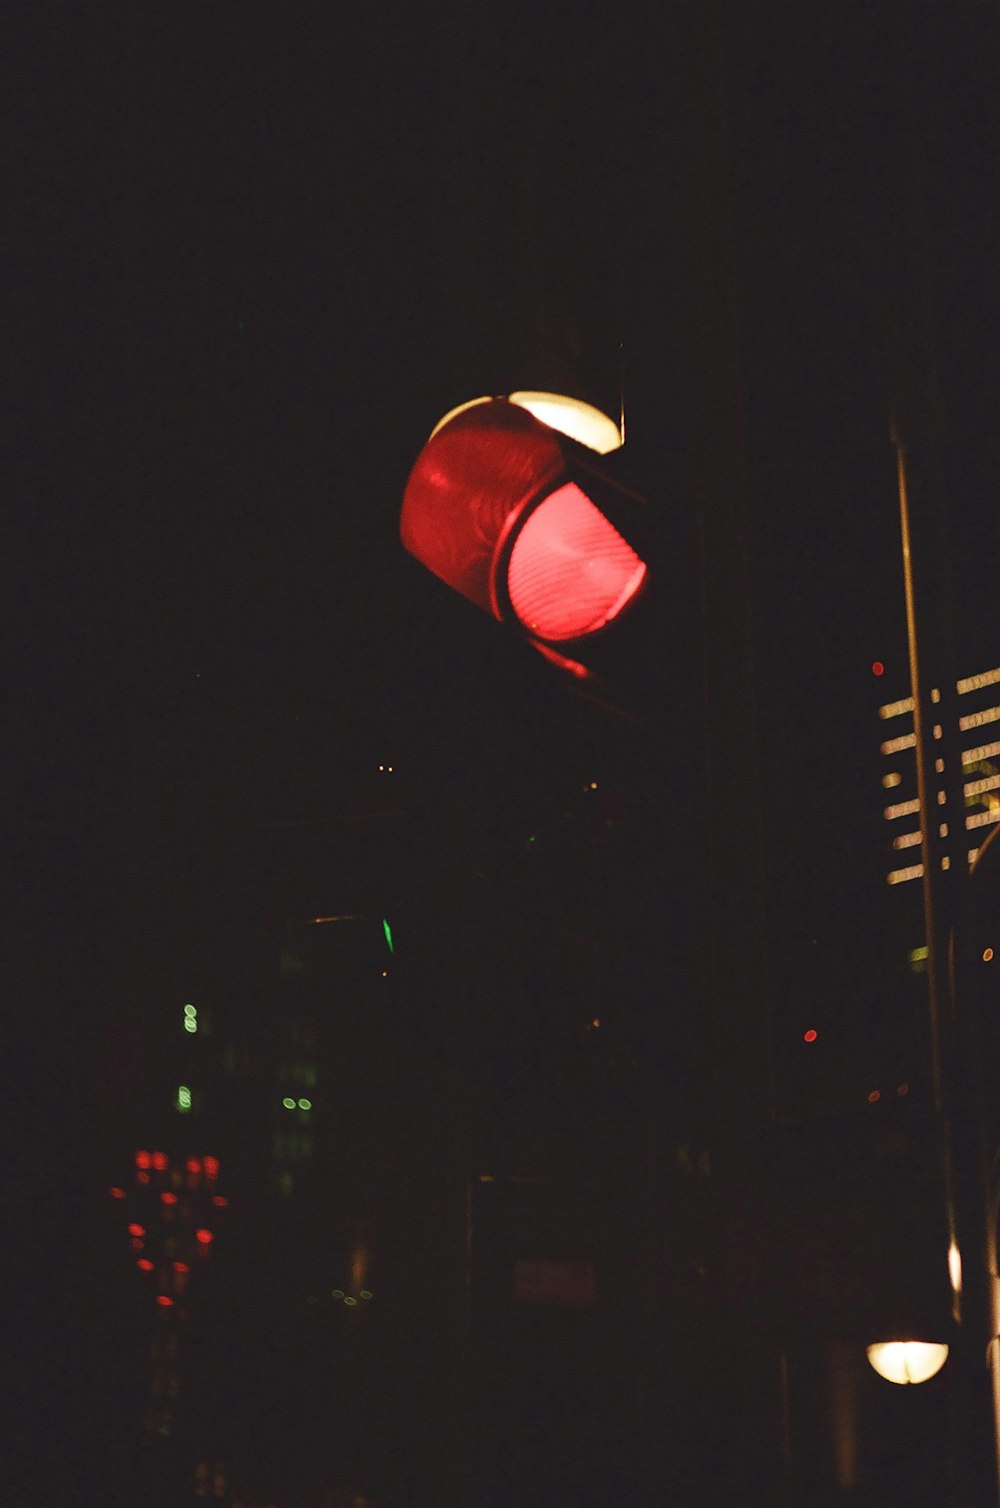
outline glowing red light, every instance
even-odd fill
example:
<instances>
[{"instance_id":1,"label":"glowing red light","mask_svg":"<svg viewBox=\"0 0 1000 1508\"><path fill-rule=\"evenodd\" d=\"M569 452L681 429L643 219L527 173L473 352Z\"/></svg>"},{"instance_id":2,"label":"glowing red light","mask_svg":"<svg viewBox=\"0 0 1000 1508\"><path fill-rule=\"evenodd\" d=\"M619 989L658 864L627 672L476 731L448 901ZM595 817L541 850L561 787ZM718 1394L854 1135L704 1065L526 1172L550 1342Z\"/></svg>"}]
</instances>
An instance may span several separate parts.
<instances>
[{"instance_id":1,"label":"glowing red light","mask_svg":"<svg viewBox=\"0 0 1000 1508\"><path fill-rule=\"evenodd\" d=\"M125 1192L121 1187L113 1187L108 1190L109 1197L117 1199L121 1199L126 1197Z\"/></svg>"},{"instance_id":2,"label":"glowing red light","mask_svg":"<svg viewBox=\"0 0 1000 1508\"><path fill-rule=\"evenodd\" d=\"M173 1298L167 1295L157 1295L157 1301L158 1305L165 1307L173 1306L174 1302Z\"/></svg>"},{"instance_id":3,"label":"glowing red light","mask_svg":"<svg viewBox=\"0 0 1000 1508\"><path fill-rule=\"evenodd\" d=\"M160 1194L161 1202L166 1205L175 1205L177 1202L177 1195L172 1192L166 1191Z\"/></svg>"},{"instance_id":4,"label":"glowing red light","mask_svg":"<svg viewBox=\"0 0 1000 1508\"><path fill-rule=\"evenodd\" d=\"M142 1237L146 1234L145 1229L141 1224L135 1223L131 1223L128 1227L128 1233L134 1237Z\"/></svg>"},{"instance_id":5,"label":"glowing red light","mask_svg":"<svg viewBox=\"0 0 1000 1508\"><path fill-rule=\"evenodd\" d=\"M596 632L615 618L638 593L646 574L646 564L575 482L567 482L549 495L529 515L514 544L508 568L507 584L512 607L521 623L540 638L560 642Z\"/></svg>"},{"instance_id":6,"label":"glowing red light","mask_svg":"<svg viewBox=\"0 0 1000 1508\"><path fill-rule=\"evenodd\" d=\"M212 1156L206 1156L203 1161L203 1166L206 1176L210 1178L215 1178L218 1173L220 1164L218 1159Z\"/></svg>"},{"instance_id":7,"label":"glowing red light","mask_svg":"<svg viewBox=\"0 0 1000 1508\"><path fill-rule=\"evenodd\" d=\"M197 1241L204 1245L210 1244L214 1238L212 1232L204 1228L199 1228L195 1233Z\"/></svg>"},{"instance_id":8,"label":"glowing red light","mask_svg":"<svg viewBox=\"0 0 1000 1508\"><path fill-rule=\"evenodd\" d=\"M137 1263L137 1266L142 1270L148 1272L154 1270L154 1264L149 1258L140 1258Z\"/></svg>"},{"instance_id":9,"label":"glowing red light","mask_svg":"<svg viewBox=\"0 0 1000 1508\"><path fill-rule=\"evenodd\" d=\"M212 1198L213 1205L220 1207L227 1207L229 1202L227 1198L221 1195L217 1195Z\"/></svg>"},{"instance_id":10,"label":"glowing red light","mask_svg":"<svg viewBox=\"0 0 1000 1508\"><path fill-rule=\"evenodd\" d=\"M202 1168L201 1162L198 1159L192 1158L187 1160L186 1165L186 1170L190 1173L196 1174L201 1172Z\"/></svg>"},{"instance_id":11,"label":"glowing red light","mask_svg":"<svg viewBox=\"0 0 1000 1508\"><path fill-rule=\"evenodd\" d=\"M168 1157L162 1152L154 1152L151 1159L153 1168L159 1171L165 1170L168 1165Z\"/></svg>"},{"instance_id":12,"label":"glowing red light","mask_svg":"<svg viewBox=\"0 0 1000 1508\"><path fill-rule=\"evenodd\" d=\"M174 1270L180 1273L186 1273L190 1271L189 1264L181 1261L174 1261L173 1266Z\"/></svg>"},{"instance_id":13,"label":"glowing red light","mask_svg":"<svg viewBox=\"0 0 1000 1508\"><path fill-rule=\"evenodd\" d=\"M904 1082L897 1087L897 1096L904 1097L909 1093L909 1084Z\"/></svg>"},{"instance_id":14,"label":"glowing red light","mask_svg":"<svg viewBox=\"0 0 1000 1508\"><path fill-rule=\"evenodd\" d=\"M883 662L877 660L871 665L872 673L877 677L881 677L884 673L885 668Z\"/></svg>"},{"instance_id":15,"label":"glowing red light","mask_svg":"<svg viewBox=\"0 0 1000 1508\"><path fill-rule=\"evenodd\" d=\"M811 1043L817 1040L818 1032L814 1029L809 1029L804 1034L804 1042Z\"/></svg>"},{"instance_id":16,"label":"glowing red light","mask_svg":"<svg viewBox=\"0 0 1000 1508\"><path fill-rule=\"evenodd\" d=\"M150 1173L143 1171L137 1173L137 1182L141 1184L148 1184L150 1181Z\"/></svg>"},{"instance_id":17,"label":"glowing red light","mask_svg":"<svg viewBox=\"0 0 1000 1508\"><path fill-rule=\"evenodd\" d=\"M135 1155L135 1163L138 1168L149 1168L151 1160L149 1151L137 1151Z\"/></svg>"},{"instance_id":18,"label":"glowing red light","mask_svg":"<svg viewBox=\"0 0 1000 1508\"><path fill-rule=\"evenodd\" d=\"M868 1094L868 1102L873 1104L878 1102L881 1097L879 1089L875 1089Z\"/></svg>"}]
</instances>

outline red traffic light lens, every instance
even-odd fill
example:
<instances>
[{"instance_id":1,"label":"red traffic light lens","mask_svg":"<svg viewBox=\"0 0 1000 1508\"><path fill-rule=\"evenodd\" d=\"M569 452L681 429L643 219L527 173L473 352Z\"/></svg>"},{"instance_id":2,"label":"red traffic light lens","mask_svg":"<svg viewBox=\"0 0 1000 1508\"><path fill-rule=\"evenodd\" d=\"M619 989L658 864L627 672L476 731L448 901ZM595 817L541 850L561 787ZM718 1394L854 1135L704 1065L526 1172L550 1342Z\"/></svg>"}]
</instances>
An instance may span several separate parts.
<instances>
[{"instance_id":1,"label":"red traffic light lens","mask_svg":"<svg viewBox=\"0 0 1000 1508\"><path fill-rule=\"evenodd\" d=\"M612 621L637 594L646 575L646 566L625 539L575 482L566 482L544 499L529 515L512 548L507 573L507 588L513 610L524 627L542 639L563 642L596 632Z\"/></svg>"}]
</instances>

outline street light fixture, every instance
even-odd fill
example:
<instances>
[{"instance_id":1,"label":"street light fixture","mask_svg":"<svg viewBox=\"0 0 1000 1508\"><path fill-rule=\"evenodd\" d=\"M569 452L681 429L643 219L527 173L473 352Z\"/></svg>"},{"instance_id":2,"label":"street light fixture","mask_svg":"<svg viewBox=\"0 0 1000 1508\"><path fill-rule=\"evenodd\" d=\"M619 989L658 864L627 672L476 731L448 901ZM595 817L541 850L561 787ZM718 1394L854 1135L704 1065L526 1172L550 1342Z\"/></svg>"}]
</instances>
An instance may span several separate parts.
<instances>
[{"instance_id":1,"label":"street light fixture","mask_svg":"<svg viewBox=\"0 0 1000 1508\"><path fill-rule=\"evenodd\" d=\"M912 1340L883 1341L867 1345L867 1357L874 1370L884 1379L897 1384L915 1384L927 1381L940 1371L948 1357L949 1347L943 1343Z\"/></svg>"}]
</instances>

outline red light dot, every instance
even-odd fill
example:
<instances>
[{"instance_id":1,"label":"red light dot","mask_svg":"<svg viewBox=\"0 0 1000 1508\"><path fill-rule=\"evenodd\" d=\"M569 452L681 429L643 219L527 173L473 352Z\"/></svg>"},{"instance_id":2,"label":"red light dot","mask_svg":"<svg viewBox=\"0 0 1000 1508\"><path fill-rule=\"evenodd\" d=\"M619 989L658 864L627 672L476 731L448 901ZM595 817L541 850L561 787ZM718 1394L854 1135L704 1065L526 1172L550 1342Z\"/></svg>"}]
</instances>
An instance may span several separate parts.
<instances>
[{"instance_id":1,"label":"red light dot","mask_svg":"<svg viewBox=\"0 0 1000 1508\"><path fill-rule=\"evenodd\" d=\"M190 1271L189 1264L179 1261L174 1261L173 1266L174 1270L181 1273L186 1273Z\"/></svg>"},{"instance_id":2,"label":"red light dot","mask_svg":"<svg viewBox=\"0 0 1000 1508\"><path fill-rule=\"evenodd\" d=\"M202 1169L201 1163L198 1159L192 1158L187 1160L186 1165L186 1170L191 1173L200 1173Z\"/></svg>"},{"instance_id":3,"label":"red light dot","mask_svg":"<svg viewBox=\"0 0 1000 1508\"><path fill-rule=\"evenodd\" d=\"M196 1231L196 1238L198 1242L204 1245L210 1244L214 1238L212 1232L206 1229L201 1228Z\"/></svg>"},{"instance_id":4,"label":"red light dot","mask_svg":"<svg viewBox=\"0 0 1000 1508\"><path fill-rule=\"evenodd\" d=\"M909 1084L904 1082L897 1087L897 1096L903 1097L907 1095L909 1091Z\"/></svg>"},{"instance_id":5,"label":"red light dot","mask_svg":"<svg viewBox=\"0 0 1000 1508\"><path fill-rule=\"evenodd\" d=\"M135 1155L135 1163L138 1168L149 1168L151 1160L149 1151L137 1151Z\"/></svg>"},{"instance_id":6,"label":"red light dot","mask_svg":"<svg viewBox=\"0 0 1000 1508\"><path fill-rule=\"evenodd\" d=\"M177 1195L171 1192L167 1191L160 1194L161 1202L166 1205L175 1205L177 1202Z\"/></svg>"},{"instance_id":7,"label":"red light dot","mask_svg":"<svg viewBox=\"0 0 1000 1508\"><path fill-rule=\"evenodd\" d=\"M228 1207L228 1200L225 1196L217 1195L212 1198L213 1205L220 1207Z\"/></svg>"},{"instance_id":8,"label":"red light dot","mask_svg":"<svg viewBox=\"0 0 1000 1508\"><path fill-rule=\"evenodd\" d=\"M877 677L883 676L885 668L883 662L877 660L871 665L872 673Z\"/></svg>"},{"instance_id":9,"label":"red light dot","mask_svg":"<svg viewBox=\"0 0 1000 1508\"><path fill-rule=\"evenodd\" d=\"M159 1171L165 1170L168 1165L168 1160L166 1154L159 1152L152 1153L152 1164L153 1168Z\"/></svg>"},{"instance_id":10,"label":"red light dot","mask_svg":"<svg viewBox=\"0 0 1000 1508\"><path fill-rule=\"evenodd\" d=\"M139 1172L137 1175L137 1182L141 1184L148 1184L150 1180L150 1174L147 1172Z\"/></svg>"},{"instance_id":11,"label":"red light dot","mask_svg":"<svg viewBox=\"0 0 1000 1508\"><path fill-rule=\"evenodd\" d=\"M148 1272L154 1270L154 1264L149 1258L140 1258L137 1263L137 1266L142 1270Z\"/></svg>"},{"instance_id":12,"label":"red light dot","mask_svg":"<svg viewBox=\"0 0 1000 1508\"><path fill-rule=\"evenodd\" d=\"M876 1089L868 1093L868 1102L874 1104L880 1100L880 1091Z\"/></svg>"},{"instance_id":13,"label":"red light dot","mask_svg":"<svg viewBox=\"0 0 1000 1508\"><path fill-rule=\"evenodd\" d=\"M113 1187L108 1190L109 1196L116 1199L126 1198L124 1189L117 1187Z\"/></svg>"},{"instance_id":14,"label":"red light dot","mask_svg":"<svg viewBox=\"0 0 1000 1508\"><path fill-rule=\"evenodd\" d=\"M808 1043L811 1043L817 1040L818 1034L815 1029L809 1029L804 1034L803 1040Z\"/></svg>"},{"instance_id":15,"label":"red light dot","mask_svg":"<svg viewBox=\"0 0 1000 1508\"><path fill-rule=\"evenodd\" d=\"M203 1163L205 1173L209 1178L213 1178L217 1176L219 1169L219 1160L212 1156L205 1156Z\"/></svg>"},{"instance_id":16,"label":"red light dot","mask_svg":"<svg viewBox=\"0 0 1000 1508\"><path fill-rule=\"evenodd\" d=\"M135 1223L131 1223L128 1227L128 1233L134 1237L141 1237L145 1235L145 1229L141 1224Z\"/></svg>"},{"instance_id":17,"label":"red light dot","mask_svg":"<svg viewBox=\"0 0 1000 1508\"><path fill-rule=\"evenodd\" d=\"M164 1307L172 1306L174 1303L174 1299L167 1295L157 1295L157 1304Z\"/></svg>"}]
</instances>

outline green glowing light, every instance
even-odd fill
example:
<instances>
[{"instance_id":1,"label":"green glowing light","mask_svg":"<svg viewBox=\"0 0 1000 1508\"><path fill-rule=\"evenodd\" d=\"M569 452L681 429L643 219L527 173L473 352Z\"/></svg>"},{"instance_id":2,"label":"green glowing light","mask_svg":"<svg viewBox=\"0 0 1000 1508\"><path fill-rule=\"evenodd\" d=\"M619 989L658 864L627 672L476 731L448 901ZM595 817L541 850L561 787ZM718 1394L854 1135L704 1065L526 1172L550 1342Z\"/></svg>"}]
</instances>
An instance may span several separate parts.
<instances>
[{"instance_id":1,"label":"green glowing light","mask_svg":"<svg viewBox=\"0 0 1000 1508\"><path fill-rule=\"evenodd\" d=\"M332 1290L332 1296L337 1299L344 1299L344 1291L336 1288Z\"/></svg>"},{"instance_id":2,"label":"green glowing light","mask_svg":"<svg viewBox=\"0 0 1000 1508\"><path fill-rule=\"evenodd\" d=\"M180 1085L177 1091L176 1107L178 1111L183 1112L190 1111L192 1106L192 1097L190 1088L185 1085Z\"/></svg>"},{"instance_id":3,"label":"green glowing light","mask_svg":"<svg viewBox=\"0 0 1000 1508\"><path fill-rule=\"evenodd\" d=\"M298 1107L305 1111L311 1110L312 1104L311 1100L304 1098L300 1098L298 1101Z\"/></svg>"},{"instance_id":4,"label":"green glowing light","mask_svg":"<svg viewBox=\"0 0 1000 1508\"><path fill-rule=\"evenodd\" d=\"M346 1296L343 1301L348 1306L357 1306L357 1299L351 1296Z\"/></svg>"},{"instance_id":5,"label":"green glowing light","mask_svg":"<svg viewBox=\"0 0 1000 1508\"><path fill-rule=\"evenodd\" d=\"M284 1097L282 1101L283 1107L290 1110L295 1108L296 1103L294 1099L289 1097Z\"/></svg>"},{"instance_id":6,"label":"green glowing light","mask_svg":"<svg viewBox=\"0 0 1000 1508\"><path fill-rule=\"evenodd\" d=\"M198 1030L197 1022L190 1019L185 1019L184 1026L185 1030L190 1034L196 1034Z\"/></svg>"},{"instance_id":7,"label":"green glowing light","mask_svg":"<svg viewBox=\"0 0 1000 1508\"><path fill-rule=\"evenodd\" d=\"M186 1004L184 1007L184 1016L189 1019L195 1019L197 1015L197 1008L192 1004Z\"/></svg>"},{"instance_id":8,"label":"green glowing light","mask_svg":"<svg viewBox=\"0 0 1000 1508\"><path fill-rule=\"evenodd\" d=\"M372 1292L368 1290L360 1290L360 1297L365 1300L370 1300L373 1296Z\"/></svg>"},{"instance_id":9,"label":"green glowing light","mask_svg":"<svg viewBox=\"0 0 1000 1508\"><path fill-rule=\"evenodd\" d=\"M394 953L394 946L391 928L387 918L382 918L382 926L385 937L390 953Z\"/></svg>"}]
</instances>

